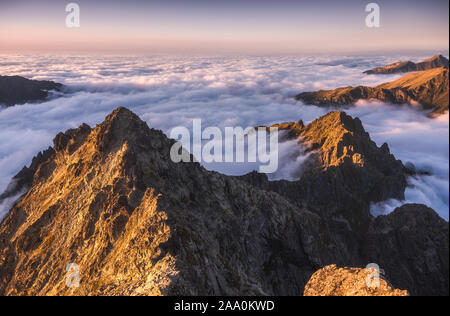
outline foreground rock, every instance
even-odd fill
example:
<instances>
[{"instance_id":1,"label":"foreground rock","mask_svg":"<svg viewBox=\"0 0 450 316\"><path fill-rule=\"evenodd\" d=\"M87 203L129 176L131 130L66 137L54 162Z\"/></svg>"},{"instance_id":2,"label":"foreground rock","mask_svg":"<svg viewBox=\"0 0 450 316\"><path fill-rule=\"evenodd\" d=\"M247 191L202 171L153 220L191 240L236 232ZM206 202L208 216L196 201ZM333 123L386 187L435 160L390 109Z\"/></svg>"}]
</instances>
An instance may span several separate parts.
<instances>
[{"instance_id":1,"label":"foreground rock","mask_svg":"<svg viewBox=\"0 0 450 316\"><path fill-rule=\"evenodd\" d=\"M56 91L61 91L63 85L52 81L41 81L31 80L18 76L0 76L0 105L10 106L32 102L45 101L49 96L49 91L53 90Z\"/></svg>"},{"instance_id":2,"label":"foreground rock","mask_svg":"<svg viewBox=\"0 0 450 316\"><path fill-rule=\"evenodd\" d=\"M393 289L388 285L386 281L379 277L379 272L372 269L350 268L339 268L335 265L331 265L323 268L315 272L305 287L304 296L408 296L408 292L404 290ZM375 284L373 278L374 274L378 276L379 284Z\"/></svg>"},{"instance_id":3,"label":"foreground rock","mask_svg":"<svg viewBox=\"0 0 450 316\"><path fill-rule=\"evenodd\" d=\"M409 74L395 81L387 83L374 87L361 86L355 87L345 87L332 90L322 90L315 92L305 92L296 96L296 99L308 104L323 106L344 106L356 103L359 100L378 100L386 103L395 104L419 104L433 116L439 115L449 111L449 75L448 68L438 68L421 72Z\"/></svg>"},{"instance_id":4,"label":"foreground rock","mask_svg":"<svg viewBox=\"0 0 450 316\"><path fill-rule=\"evenodd\" d=\"M419 71L429 70L430 69L444 67L449 68L449 60L442 55L438 54L430 58L418 63L410 62L412 61L397 62L393 64L382 67L378 67L364 72L366 74L390 74L410 72Z\"/></svg>"},{"instance_id":5,"label":"foreground rock","mask_svg":"<svg viewBox=\"0 0 450 316\"><path fill-rule=\"evenodd\" d=\"M356 221L349 222L337 213L331 219L324 211L297 200L260 188L236 178L207 171L196 163L172 163L169 152L173 142L162 133L151 129L130 111L120 107L93 129L86 125L57 135L52 149L35 161L40 164L26 170L22 183L25 187L9 186L20 191L27 187L26 193L18 200L0 226L0 295L299 295L313 273L322 267L332 264L343 266L364 266L371 262L379 263L394 286L410 290L411 294L448 295L448 225L432 211L403 214L402 210L375 220L363 209ZM66 286L66 267L72 263L80 268L80 287ZM334 208L334 213L345 208L341 205Z\"/></svg>"}]
</instances>

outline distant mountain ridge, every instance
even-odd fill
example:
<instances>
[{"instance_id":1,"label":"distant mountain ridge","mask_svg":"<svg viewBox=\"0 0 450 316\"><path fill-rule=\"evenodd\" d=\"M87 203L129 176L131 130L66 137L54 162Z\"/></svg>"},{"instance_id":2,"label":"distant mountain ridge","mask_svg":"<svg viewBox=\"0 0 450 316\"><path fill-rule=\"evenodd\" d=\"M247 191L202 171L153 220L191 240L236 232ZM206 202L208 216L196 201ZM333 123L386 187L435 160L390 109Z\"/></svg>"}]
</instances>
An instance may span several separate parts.
<instances>
[{"instance_id":1,"label":"distant mountain ridge","mask_svg":"<svg viewBox=\"0 0 450 316\"><path fill-rule=\"evenodd\" d=\"M43 101L47 99L51 90L57 91L61 91L64 85L51 81L40 81L27 79L19 76L0 76L0 104L8 107L25 103Z\"/></svg>"},{"instance_id":2,"label":"distant mountain ridge","mask_svg":"<svg viewBox=\"0 0 450 316\"><path fill-rule=\"evenodd\" d=\"M363 99L367 100L374 99L393 104L409 104L420 103L425 110L430 110L430 116L436 116L444 113L449 110L449 72L448 68L442 67L409 74L408 74L397 80L379 85L375 87L360 86L354 87L343 87L332 90L322 90L314 92L304 92L297 95L296 99L302 101L306 104L310 104L320 106L344 106L356 103L359 100Z\"/></svg>"},{"instance_id":3,"label":"distant mountain ridge","mask_svg":"<svg viewBox=\"0 0 450 316\"><path fill-rule=\"evenodd\" d=\"M365 74L388 74L403 73L408 72L429 70L430 69L444 67L449 68L449 60L442 55L439 54L432 57L421 62L415 63L411 61L404 61L398 62L385 66L381 67L377 67L370 70L364 71Z\"/></svg>"}]
</instances>

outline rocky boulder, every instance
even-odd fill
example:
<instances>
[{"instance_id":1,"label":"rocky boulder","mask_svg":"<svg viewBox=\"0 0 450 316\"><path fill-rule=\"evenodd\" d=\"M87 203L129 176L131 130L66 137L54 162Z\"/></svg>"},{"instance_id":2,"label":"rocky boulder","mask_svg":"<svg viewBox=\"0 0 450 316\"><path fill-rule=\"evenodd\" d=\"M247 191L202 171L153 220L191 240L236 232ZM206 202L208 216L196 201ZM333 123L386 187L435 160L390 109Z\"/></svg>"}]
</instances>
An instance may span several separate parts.
<instances>
[{"instance_id":1,"label":"rocky boulder","mask_svg":"<svg viewBox=\"0 0 450 316\"><path fill-rule=\"evenodd\" d=\"M376 269L346 268L339 268L335 265L330 265L315 272L305 287L304 296L408 296L408 292L404 290L392 289L384 279L380 278L380 273ZM374 281L375 277L379 281Z\"/></svg>"}]
</instances>

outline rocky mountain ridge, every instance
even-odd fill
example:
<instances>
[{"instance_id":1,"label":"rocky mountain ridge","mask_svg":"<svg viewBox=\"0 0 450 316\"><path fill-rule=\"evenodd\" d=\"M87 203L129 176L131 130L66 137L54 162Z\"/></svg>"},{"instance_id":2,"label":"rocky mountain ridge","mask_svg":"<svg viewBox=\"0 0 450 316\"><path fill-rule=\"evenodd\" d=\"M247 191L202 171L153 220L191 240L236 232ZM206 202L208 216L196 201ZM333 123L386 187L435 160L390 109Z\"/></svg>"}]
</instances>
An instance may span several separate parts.
<instances>
[{"instance_id":1,"label":"rocky mountain ridge","mask_svg":"<svg viewBox=\"0 0 450 316\"><path fill-rule=\"evenodd\" d=\"M63 87L62 84L51 81L43 81L31 80L18 76L0 76L0 104L8 107L10 106L33 102L43 101L49 97L49 91L53 90L56 91L61 91Z\"/></svg>"},{"instance_id":2,"label":"rocky mountain ridge","mask_svg":"<svg viewBox=\"0 0 450 316\"><path fill-rule=\"evenodd\" d=\"M419 71L429 70L430 69L444 67L449 68L449 60L442 55L439 54L432 57L421 62L415 63L411 61L402 61L398 62L385 66L381 67L377 67L370 70L364 71L365 74L389 74L410 72Z\"/></svg>"},{"instance_id":3,"label":"rocky mountain ridge","mask_svg":"<svg viewBox=\"0 0 450 316\"><path fill-rule=\"evenodd\" d=\"M359 100L378 100L386 103L395 104L411 104L416 105L418 102L428 112L430 116L436 116L448 112L449 106L449 73L448 68L443 67L405 75L405 76L392 82L382 84L375 87L360 86L354 87L344 87L331 90L322 90L315 92L304 92L297 95L296 99L308 104L320 106L347 106L355 103Z\"/></svg>"},{"instance_id":4,"label":"rocky mountain ridge","mask_svg":"<svg viewBox=\"0 0 450 316\"><path fill-rule=\"evenodd\" d=\"M287 183L277 182L283 190L267 186L260 176L231 177L208 171L196 163L173 163L170 159L170 148L174 142L159 131L152 129L126 108L118 108L94 129L84 125L56 136L53 148L37 157L32 165L17 176L6 195L26 189L26 193L18 200L0 226L0 295L301 295L313 272L328 265L363 267L374 261L385 270L386 276L395 287L406 289L413 295L448 295L448 224L432 210L420 205L406 205L389 215L373 218L357 195L362 192L373 200L404 194L404 166L389 153L387 146L377 147L364 130L360 121L340 112L334 112L305 127L302 123L293 123L289 131L306 138L312 152L311 167L301 185L290 187ZM73 263L80 268L80 287L66 287L66 266ZM336 184L345 185L342 191Z\"/></svg>"}]
</instances>

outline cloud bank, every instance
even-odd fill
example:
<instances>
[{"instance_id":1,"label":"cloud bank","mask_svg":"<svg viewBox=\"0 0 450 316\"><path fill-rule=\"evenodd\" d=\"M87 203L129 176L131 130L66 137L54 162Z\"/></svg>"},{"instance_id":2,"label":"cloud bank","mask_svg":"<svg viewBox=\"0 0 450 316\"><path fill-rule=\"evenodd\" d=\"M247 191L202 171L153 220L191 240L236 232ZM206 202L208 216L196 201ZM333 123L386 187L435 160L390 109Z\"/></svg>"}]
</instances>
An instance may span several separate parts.
<instances>
[{"instance_id":1,"label":"cloud bank","mask_svg":"<svg viewBox=\"0 0 450 316\"><path fill-rule=\"evenodd\" d=\"M291 98L299 92L333 88L349 85L375 85L398 78L402 75L391 75L379 76L361 74L366 69L404 59L420 60L430 56L338 57L314 57L308 56L286 57L241 57L125 56L96 56L0 55L0 75L20 75L33 79L55 80L68 86L68 92L64 97L39 104L28 104L0 110L0 191L4 190L10 180L24 165L28 165L35 154L51 145L53 137L60 131L76 127L84 122L92 126L103 121L104 117L118 106L128 107L154 128L160 129L169 135L171 129L177 126L192 126L193 118L200 118L205 126L215 126L222 128L229 126L258 126L302 119L307 123L324 114L329 110L303 105ZM448 115L434 120L426 118L419 111L406 107L385 105L378 103L360 102L357 107L346 110L350 115L359 117L377 145L387 142L395 156L405 162L411 161L419 170L429 171L432 175L410 180L411 187L407 190L407 201L424 203L436 209L442 217L448 219L448 184L449 180L448 155ZM294 179L296 170L301 167L302 155L297 159L286 159L293 156L281 146L280 153L282 157L279 173L272 178ZM229 174L239 174L253 170L254 166L223 166L206 167ZM394 202L374 206L374 211L379 213L392 211Z\"/></svg>"}]
</instances>

